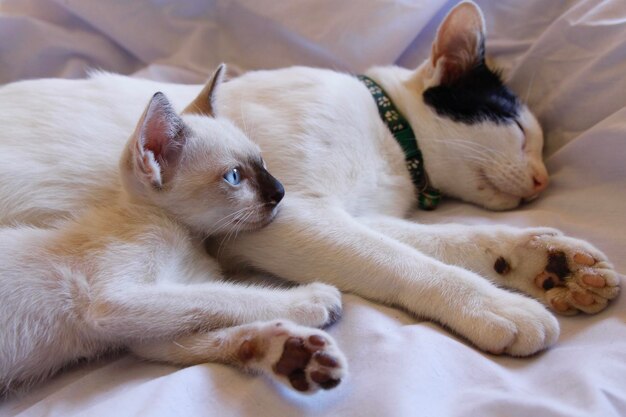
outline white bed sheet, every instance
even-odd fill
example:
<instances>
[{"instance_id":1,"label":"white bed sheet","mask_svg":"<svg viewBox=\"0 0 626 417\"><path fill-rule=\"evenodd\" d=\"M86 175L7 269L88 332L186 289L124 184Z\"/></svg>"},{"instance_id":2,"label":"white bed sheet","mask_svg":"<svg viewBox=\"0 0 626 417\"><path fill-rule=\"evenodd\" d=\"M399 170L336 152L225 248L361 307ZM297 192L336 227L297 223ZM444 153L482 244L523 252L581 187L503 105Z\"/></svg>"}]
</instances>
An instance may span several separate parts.
<instances>
[{"instance_id":1,"label":"white bed sheet","mask_svg":"<svg viewBox=\"0 0 626 417\"><path fill-rule=\"evenodd\" d=\"M227 366L208 364L184 368L144 363L128 355L108 358L71 369L25 395L0 402L0 416L355 416L480 416L605 417L626 415L626 303L621 296L604 313L559 319L563 331L556 347L527 360L492 356L479 352L435 325L351 295L345 295L343 319L330 329L349 358L351 374L337 389L307 397L293 393L261 377L247 376ZM82 77L90 67L172 81L201 82L221 60L234 64L243 70L303 64L360 72L372 64L398 64L413 67L426 57L438 23L454 1L363 0L359 2L244 0L123 1L73 0L0 0L0 83L45 76ZM488 29L487 51L503 69L512 86L537 114L547 134L546 157L553 184L540 199L515 211L494 214L459 202L447 201L435 211L415 213L421 222L455 221L474 224L497 223L553 226L594 243L608 254L619 271L626 272L626 4L623 0L539 1L478 1L485 12Z\"/></svg>"}]
</instances>

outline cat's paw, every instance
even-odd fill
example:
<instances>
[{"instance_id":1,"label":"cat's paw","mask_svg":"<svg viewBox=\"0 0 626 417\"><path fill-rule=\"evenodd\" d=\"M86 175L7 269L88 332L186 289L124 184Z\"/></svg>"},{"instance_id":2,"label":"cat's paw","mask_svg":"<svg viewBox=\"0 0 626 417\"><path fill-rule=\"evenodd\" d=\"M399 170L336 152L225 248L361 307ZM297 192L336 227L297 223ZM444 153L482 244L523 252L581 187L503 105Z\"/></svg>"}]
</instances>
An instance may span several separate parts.
<instances>
[{"instance_id":1,"label":"cat's paw","mask_svg":"<svg viewBox=\"0 0 626 417\"><path fill-rule=\"evenodd\" d=\"M510 248L496 258L493 268L500 277L498 281L503 285L520 290L539 299L558 313L571 315L582 311L589 314L597 313L607 307L609 301L617 296L619 292L620 278L605 255L591 244L581 240L565 236L558 230L543 228L525 230L514 237L511 245L503 244L501 248Z\"/></svg>"},{"instance_id":2,"label":"cat's paw","mask_svg":"<svg viewBox=\"0 0 626 417\"><path fill-rule=\"evenodd\" d=\"M332 286L320 283L312 283L307 285L303 285L292 289L288 292L289 301L285 318L301 325L321 328L326 327L334 323L341 317L342 309L341 294L339 290Z\"/></svg>"},{"instance_id":3,"label":"cat's paw","mask_svg":"<svg viewBox=\"0 0 626 417\"><path fill-rule=\"evenodd\" d=\"M305 327L286 321L275 321L260 324L259 332L253 337L242 342L239 348L238 357L250 368L271 375L279 381L298 391L306 393L313 393L321 389L327 390L336 387L347 374L347 361L331 336L322 331Z\"/></svg>"},{"instance_id":4,"label":"cat's paw","mask_svg":"<svg viewBox=\"0 0 626 417\"><path fill-rule=\"evenodd\" d=\"M532 279L535 290L541 292L547 305L559 313L568 315L575 314L580 311L590 314L596 313L607 307L609 301L618 295L620 279L613 267L604 254L590 244L584 241L560 235L539 234L531 237L525 245L527 249L534 251L536 260L542 267Z\"/></svg>"},{"instance_id":5,"label":"cat's paw","mask_svg":"<svg viewBox=\"0 0 626 417\"><path fill-rule=\"evenodd\" d=\"M554 316L548 312L544 306L534 300L518 294L508 292L504 290L499 290L482 304L474 307L475 311L469 315L466 336L478 347L488 352L496 354L508 354L514 356L529 356L547 348L556 342L560 332L558 323Z\"/></svg>"}]
</instances>

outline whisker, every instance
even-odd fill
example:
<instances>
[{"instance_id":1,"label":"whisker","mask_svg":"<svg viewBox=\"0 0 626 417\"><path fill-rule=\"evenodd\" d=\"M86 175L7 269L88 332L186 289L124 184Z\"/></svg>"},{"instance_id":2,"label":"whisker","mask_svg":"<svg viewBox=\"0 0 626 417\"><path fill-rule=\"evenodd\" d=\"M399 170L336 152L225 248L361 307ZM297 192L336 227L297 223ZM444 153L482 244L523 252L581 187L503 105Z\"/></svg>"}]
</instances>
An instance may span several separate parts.
<instances>
[{"instance_id":1,"label":"whisker","mask_svg":"<svg viewBox=\"0 0 626 417\"><path fill-rule=\"evenodd\" d=\"M437 166L446 165L445 162L449 162L470 161L474 162L481 167L490 167L494 165L494 161L471 157L472 156L467 156L463 157L450 157L440 158L437 164L431 161L428 165L430 167Z\"/></svg>"},{"instance_id":2,"label":"whisker","mask_svg":"<svg viewBox=\"0 0 626 417\"><path fill-rule=\"evenodd\" d=\"M236 227L228 231L228 232L222 239L218 247L217 254L218 258L221 253L225 243L232 239L236 238L238 234L244 226L246 221L256 212L256 209L265 205L264 203L260 203L253 206L247 208L248 211L241 217L240 222Z\"/></svg>"},{"instance_id":3,"label":"whisker","mask_svg":"<svg viewBox=\"0 0 626 417\"><path fill-rule=\"evenodd\" d=\"M465 149L475 152L485 152L492 155L507 155L501 151L495 150L485 145L474 142L468 140L458 139L434 139L443 142L447 145L451 145Z\"/></svg>"},{"instance_id":4,"label":"whisker","mask_svg":"<svg viewBox=\"0 0 626 417\"><path fill-rule=\"evenodd\" d=\"M240 231L242 230L245 223L254 213L253 211L250 211L248 215L248 216L245 217L239 225L239 226L236 230L234 235L233 240L236 239Z\"/></svg>"},{"instance_id":5,"label":"whisker","mask_svg":"<svg viewBox=\"0 0 626 417\"><path fill-rule=\"evenodd\" d=\"M225 216L217 222L216 223L216 224L225 219L227 219L240 213L245 211L249 209L249 207L244 207L236 211Z\"/></svg>"},{"instance_id":6,"label":"whisker","mask_svg":"<svg viewBox=\"0 0 626 417\"><path fill-rule=\"evenodd\" d=\"M253 206L245 207L234 212L226 216L216 223L217 224L222 223L219 227L215 227L208 231L206 235L202 240L204 243L209 237L213 237L221 231L232 225L237 219L236 215L243 213L241 217L246 216L248 210L253 213L257 209L265 205L264 203L258 203ZM226 223L223 223L224 220L230 218Z\"/></svg>"},{"instance_id":7,"label":"whisker","mask_svg":"<svg viewBox=\"0 0 626 417\"><path fill-rule=\"evenodd\" d=\"M239 111L243 130L246 136L249 138L251 137L250 132L247 125L243 110L243 101L240 101L239 106Z\"/></svg>"},{"instance_id":8,"label":"whisker","mask_svg":"<svg viewBox=\"0 0 626 417\"><path fill-rule=\"evenodd\" d=\"M212 235L226 227L236 220L236 216L241 213L249 209L246 207L228 215L219 220L215 223L214 227L207 232L208 236Z\"/></svg>"},{"instance_id":9,"label":"whisker","mask_svg":"<svg viewBox=\"0 0 626 417\"><path fill-rule=\"evenodd\" d=\"M241 213L243 213L247 210L254 210L264 205L264 203L259 203L253 206L247 207L245 207L240 209L224 217L214 224L218 225L223 221L230 218L235 216ZM218 229L215 230L219 230L219 227Z\"/></svg>"}]
</instances>

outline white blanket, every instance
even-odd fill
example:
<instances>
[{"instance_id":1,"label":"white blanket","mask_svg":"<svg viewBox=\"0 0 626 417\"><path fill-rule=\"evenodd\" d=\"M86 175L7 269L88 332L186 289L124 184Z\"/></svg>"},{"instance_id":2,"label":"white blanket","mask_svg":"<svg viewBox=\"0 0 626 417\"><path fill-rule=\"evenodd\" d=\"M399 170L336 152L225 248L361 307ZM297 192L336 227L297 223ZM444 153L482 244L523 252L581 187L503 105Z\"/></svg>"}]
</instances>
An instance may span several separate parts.
<instances>
[{"instance_id":1,"label":"white blanket","mask_svg":"<svg viewBox=\"0 0 626 417\"><path fill-rule=\"evenodd\" d=\"M434 324L417 320L398 310L374 304L352 295L345 295L343 320L330 329L349 358L351 374L337 389L306 397L279 387L263 377L250 376L218 363L181 368L141 362L132 356L116 356L70 369L25 395L0 402L0 416L352 416L478 416L605 417L626 415L626 302L622 296L600 315L559 318L562 333L557 345L534 358L516 359L483 354ZM415 67L428 53L437 25L454 2L441 0L362 0L355 2L328 0L280 2L273 0L183 0L172 2L155 0L119 1L83 0L0 0L0 83L46 76L83 77L90 67L172 81L201 82L221 60L238 65L242 70L303 64L359 72L373 64L393 64ZM496 223L551 226L589 240L606 252L619 271L626 271L626 9L625 0L542 1L495 0L478 2L485 12L488 30L487 51L503 70L511 85L536 113L547 133L546 157L553 184L537 201L511 212L494 213L449 200L434 212L415 214L421 222L453 221L476 224Z\"/></svg>"}]
</instances>

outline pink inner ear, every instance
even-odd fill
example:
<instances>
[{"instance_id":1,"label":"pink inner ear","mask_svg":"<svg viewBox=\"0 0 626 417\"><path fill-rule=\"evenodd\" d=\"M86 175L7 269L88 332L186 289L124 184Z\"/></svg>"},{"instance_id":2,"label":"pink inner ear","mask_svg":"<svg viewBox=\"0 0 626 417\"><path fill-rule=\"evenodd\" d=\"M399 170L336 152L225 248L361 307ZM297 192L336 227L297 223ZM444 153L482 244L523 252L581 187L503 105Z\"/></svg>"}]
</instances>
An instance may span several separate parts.
<instances>
[{"instance_id":1,"label":"pink inner ear","mask_svg":"<svg viewBox=\"0 0 626 417\"><path fill-rule=\"evenodd\" d=\"M144 150L152 152L156 161L161 165L171 162L174 157L178 154L184 140L184 136L182 133L182 121L174 111L163 94L157 93L153 98L150 104L141 130Z\"/></svg>"},{"instance_id":2,"label":"pink inner ear","mask_svg":"<svg viewBox=\"0 0 626 417\"><path fill-rule=\"evenodd\" d=\"M441 25L434 43L431 57L432 63L436 66L440 58L445 58L445 62L442 83L450 82L456 79L464 73L474 67L482 58L482 44L484 36L484 22L480 10L473 3L462 3L450 12Z\"/></svg>"},{"instance_id":3,"label":"pink inner ear","mask_svg":"<svg viewBox=\"0 0 626 417\"><path fill-rule=\"evenodd\" d=\"M144 144L144 149L151 151L154 155L155 159L160 159L165 147L170 140L169 133L170 129L162 116L155 116L156 117L149 118L144 126L143 132Z\"/></svg>"}]
</instances>

